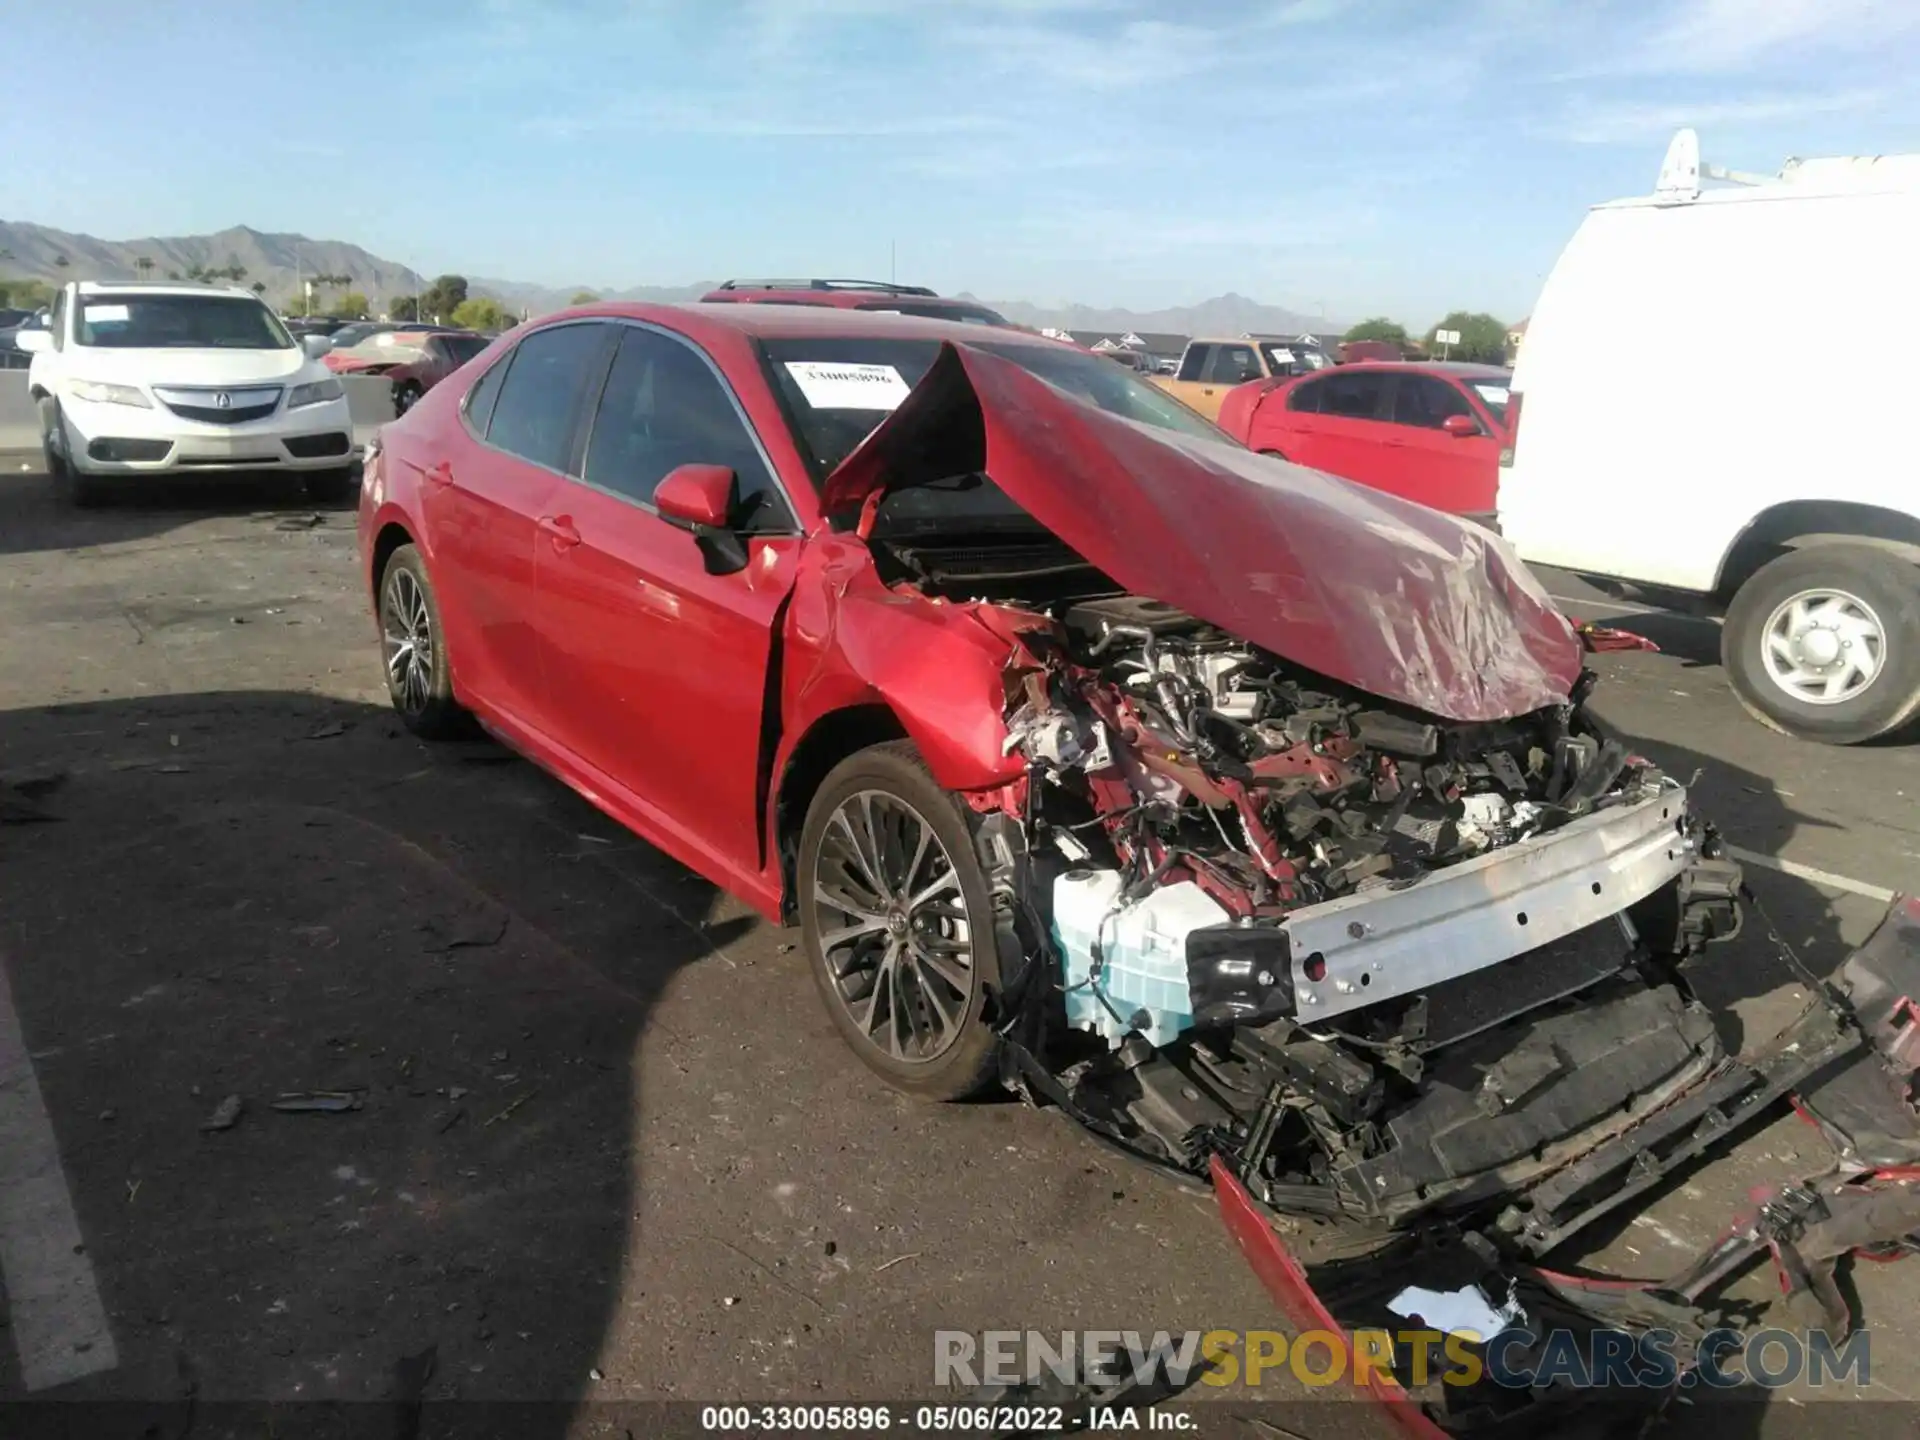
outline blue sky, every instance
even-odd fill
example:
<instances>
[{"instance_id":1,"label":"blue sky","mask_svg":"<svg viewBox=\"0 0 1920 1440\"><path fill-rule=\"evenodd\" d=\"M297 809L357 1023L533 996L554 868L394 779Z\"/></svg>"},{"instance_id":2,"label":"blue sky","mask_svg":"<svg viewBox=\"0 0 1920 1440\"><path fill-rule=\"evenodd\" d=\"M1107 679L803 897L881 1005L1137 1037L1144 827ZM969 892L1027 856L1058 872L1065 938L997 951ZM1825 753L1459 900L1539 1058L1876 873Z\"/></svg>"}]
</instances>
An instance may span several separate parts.
<instances>
[{"instance_id":1,"label":"blue sky","mask_svg":"<svg viewBox=\"0 0 1920 1440\"><path fill-rule=\"evenodd\" d=\"M202 5L70 1L9 7L0 142L0 215L116 238L213 230L237 223L353 241L420 269L605 288L749 274L885 274L896 243L900 278L994 298L1160 307L1231 291L1343 320L1383 311L1420 327L1458 305L1519 317L1588 203L1649 189L1672 130L1697 125L1708 161L1769 171L1790 155L1920 150L1920 4L1910 0L966 0L370 0Z\"/></svg>"}]
</instances>

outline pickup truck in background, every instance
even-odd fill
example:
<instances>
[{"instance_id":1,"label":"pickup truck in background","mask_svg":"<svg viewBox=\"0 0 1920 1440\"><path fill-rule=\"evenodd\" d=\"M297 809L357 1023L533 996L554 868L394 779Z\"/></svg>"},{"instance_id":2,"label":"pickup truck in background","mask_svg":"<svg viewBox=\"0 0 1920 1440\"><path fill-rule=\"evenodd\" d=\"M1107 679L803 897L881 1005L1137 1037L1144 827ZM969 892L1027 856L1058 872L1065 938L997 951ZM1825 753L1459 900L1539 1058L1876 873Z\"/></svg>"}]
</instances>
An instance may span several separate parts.
<instances>
[{"instance_id":1,"label":"pickup truck in background","mask_svg":"<svg viewBox=\"0 0 1920 1440\"><path fill-rule=\"evenodd\" d=\"M1231 339L1199 338L1189 341L1174 376L1152 376L1150 381L1209 419L1217 420L1225 395L1237 385L1264 379L1282 379L1333 366L1334 360L1313 336L1286 338L1245 336Z\"/></svg>"}]
</instances>

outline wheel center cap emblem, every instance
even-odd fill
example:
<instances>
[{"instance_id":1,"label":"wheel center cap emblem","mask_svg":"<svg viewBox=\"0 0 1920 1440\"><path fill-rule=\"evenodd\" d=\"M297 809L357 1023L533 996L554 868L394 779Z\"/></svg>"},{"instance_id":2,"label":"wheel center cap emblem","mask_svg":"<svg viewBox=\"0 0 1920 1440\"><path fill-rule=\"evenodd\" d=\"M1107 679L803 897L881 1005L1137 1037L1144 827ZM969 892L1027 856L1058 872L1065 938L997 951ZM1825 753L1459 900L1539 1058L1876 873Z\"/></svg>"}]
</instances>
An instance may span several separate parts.
<instances>
[{"instance_id":1,"label":"wheel center cap emblem","mask_svg":"<svg viewBox=\"0 0 1920 1440\"><path fill-rule=\"evenodd\" d=\"M1800 639L1800 647L1810 663L1818 667L1831 666L1839 660L1841 648L1838 635L1832 629L1816 628L1803 633Z\"/></svg>"},{"instance_id":2,"label":"wheel center cap emblem","mask_svg":"<svg viewBox=\"0 0 1920 1440\"><path fill-rule=\"evenodd\" d=\"M904 913L896 911L890 914L887 921L889 932L896 937L904 937L908 930L908 918Z\"/></svg>"}]
</instances>

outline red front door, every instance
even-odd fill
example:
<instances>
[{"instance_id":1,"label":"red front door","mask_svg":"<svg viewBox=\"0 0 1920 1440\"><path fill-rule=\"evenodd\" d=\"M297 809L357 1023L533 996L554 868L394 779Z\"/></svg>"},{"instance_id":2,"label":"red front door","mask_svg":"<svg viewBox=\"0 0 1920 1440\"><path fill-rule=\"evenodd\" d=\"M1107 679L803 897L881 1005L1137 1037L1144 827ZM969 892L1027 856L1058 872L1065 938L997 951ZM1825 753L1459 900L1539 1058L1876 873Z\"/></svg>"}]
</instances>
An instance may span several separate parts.
<instances>
[{"instance_id":1,"label":"red front door","mask_svg":"<svg viewBox=\"0 0 1920 1440\"><path fill-rule=\"evenodd\" d=\"M538 618L547 692L545 733L568 753L575 780L619 810L628 809L663 842L710 873L758 870L760 743L770 664L774 635L803 544L768 463L716 369L689 342L645 327L627 326L607 379L579 470L551 499L537 549ZM651 507L652 492L669 471L688 463L721 464L736 471L748 564L730 573L711 573L695 535L661 518Z\"/></svg>"},{"instance_id":2,"label":"red front door","mask_svg":"<svg viewBox=\"0 0 1920 1440\"><path fill-rule=\"evenodd\" d=\"M1494 511L1501 440L1455 382L1438 377L1401 373L1397 378L1390 438L1386 442L1387 462L1377 483L1384 490L1454 514L1491 515ZM1465 421L1473 425L1472 433L1457 433Z\"/></svg>"},{"instance_id":3,"label":"red front door","mask_svg":"<svg viewBox=\"0 0 1920 1440\"><path fill-rule=\"evenodd\" d=\"M1389 401L1388 376L1377 372L1337 370L1296 383L1288 392L1285 437L1278 447L1293 462L1364 484L1377 485L1391 463L1380 445Z\"/></svg>"}]
</instances>

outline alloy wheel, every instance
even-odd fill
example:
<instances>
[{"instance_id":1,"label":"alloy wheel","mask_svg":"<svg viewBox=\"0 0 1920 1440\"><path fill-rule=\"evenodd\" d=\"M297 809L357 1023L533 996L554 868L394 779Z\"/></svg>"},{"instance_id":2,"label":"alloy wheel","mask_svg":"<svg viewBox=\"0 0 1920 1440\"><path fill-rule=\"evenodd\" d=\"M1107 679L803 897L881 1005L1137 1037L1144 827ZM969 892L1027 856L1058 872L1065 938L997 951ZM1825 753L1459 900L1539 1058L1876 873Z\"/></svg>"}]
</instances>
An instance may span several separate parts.
<instances>
[{"instance_id":1,"label":"alloy wheel","mask_svg":"<svg viewBox=\"0 0 1920 1440\"><path fill-rule=\"evenodd\" d=\"M1838 589L1818 588L1801 591L1777 605L1762 630L1762 661L1769 677L1783 692L1804 703L1817 706L1838 705L1855 699L1876 681L1885 660L1885 629L1873 608L1860 598Z\"/></svg>"},{"instance_id":2,"label":"alloy wheel","mask_svg":"<svg viewBox=\"0 0 1920 1440\"><path fill-rule=\"evenodd\" d=\"M420 714L432 696L436 649L425 592L416 574L402 566L392 568L384 588L382 611L383 650L391 691L407 714Z\"/></svg>"},{"instance_id":3,"label":"alloy wheel","mask_svg":"<svg viewBox=\"0 0 1920 1440\"><path fill-rule=\"evenodd\" d=\"M929 821L905 800L885 791L863 790L844 799L830 816L816 853L809 889L821 954L835 994L865 1041L894 1062L926 1063L944 1054L961 1034L973 1000L975 981L971 925L958 871Z\"/></svg>"}]
</instances>

